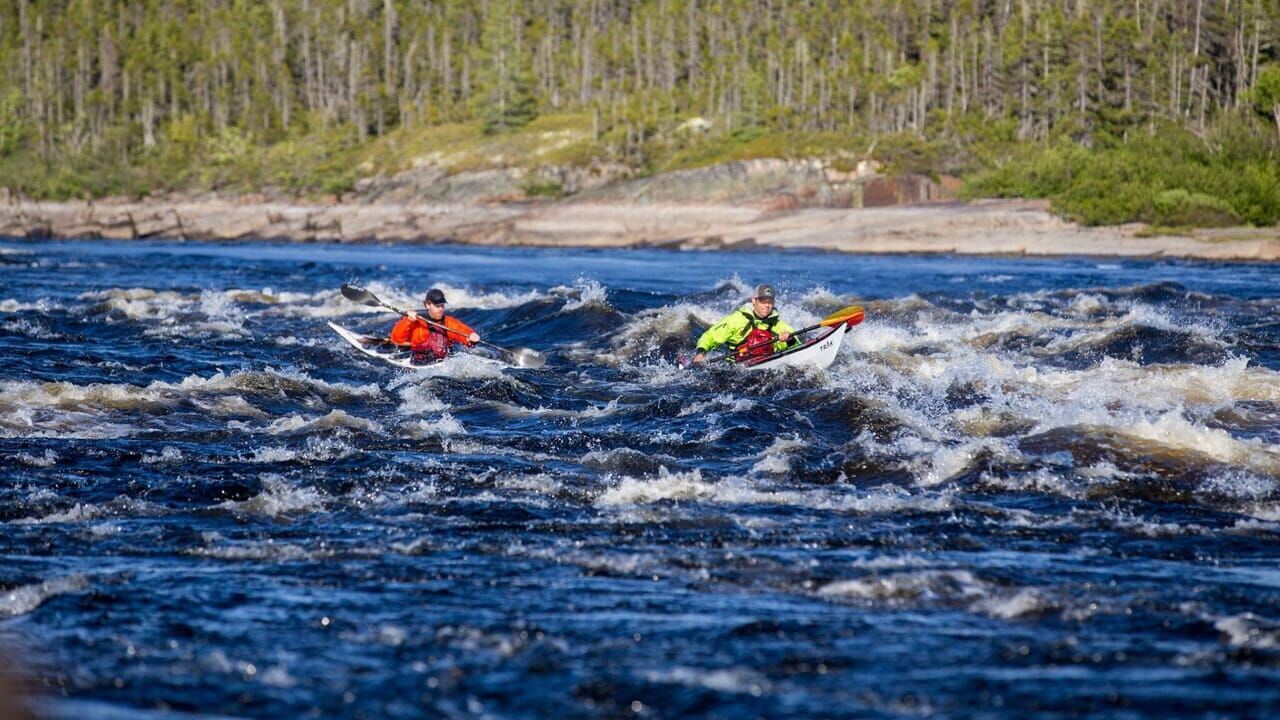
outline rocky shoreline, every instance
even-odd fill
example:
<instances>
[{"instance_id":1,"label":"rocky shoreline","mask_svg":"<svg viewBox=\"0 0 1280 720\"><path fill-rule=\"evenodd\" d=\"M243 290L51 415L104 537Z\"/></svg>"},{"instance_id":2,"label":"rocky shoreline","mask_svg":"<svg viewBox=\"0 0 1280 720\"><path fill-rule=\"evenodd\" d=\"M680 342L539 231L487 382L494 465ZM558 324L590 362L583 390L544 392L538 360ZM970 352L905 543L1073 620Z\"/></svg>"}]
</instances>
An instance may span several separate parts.
<instances>
[{"instance_id":1,"label":"rocky shoreline","mask_svg":"<svg viewBox=\"0 0 1280 720\"><path fill-rule=\"evenodd\" d=\"M1003 200L966 203L954 201L954 185L918 177L883 178L872 167L842 172L808 161L759 160L638 179L611 177L609 172L574 177L509 169L448 176L430 167L361 182L351 196L318 201L247 196L175 196L130 200L46 202L0 196L0 236L34 238L147 238L210 241L259 240L301 242L451 243L486 245L570 247L660 247L678 249L808 248L851 253L939 253L1053 256L1076 255L1196 258L1218 260L1280 261L1280 232L1275 228L1201 230L1189 235L1151 235L1141 225L1087 228L1059 219L1040 201ZM561 199L530 199L521 189L554 181L573 193Z\"/></svg>"},{"instance_id":2,"label":"rocky shoreline","mask_svg":"<svg viewBox=\"0 0 1280 720\"><path fill-rule=\"evenodd\" d=\"M34 238L155 238L206 241L260 240L302 242L457 243L483 245L570 247L659 247L682 249L808 248L851 253L938 253L1055 256L1070 255L1178 257L1224 260L1280 261L1280 233L1267 229L1200 230L1191 236L1142 235L1138 226L1085 228L1064 221L1049 213L1042 202L994 201L854 209L805 208L785 210L733 205L623 204L585 202L561 203L448 204L256 202L242 198L222 199L73 202L12 201L0 206L0 236Z\"/></svg>"}]
</instances>

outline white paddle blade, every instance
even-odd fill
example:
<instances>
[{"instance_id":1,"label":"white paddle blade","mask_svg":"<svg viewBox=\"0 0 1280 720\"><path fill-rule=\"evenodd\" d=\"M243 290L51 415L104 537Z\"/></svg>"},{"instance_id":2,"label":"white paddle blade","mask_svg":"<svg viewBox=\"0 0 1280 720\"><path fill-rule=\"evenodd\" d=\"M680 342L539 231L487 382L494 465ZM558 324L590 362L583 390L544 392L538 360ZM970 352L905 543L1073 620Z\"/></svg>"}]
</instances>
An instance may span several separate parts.
<instances>
[{"instance_id":1,"label":"white paddle blade","mask_svg":"<svg viewBox=\"0 0 1280 720\"><path fill-rule=\"evenodd\" d=\"M537 369L545 365L546 359L544 355L528 348L521 348L512 352L512 358L515 364L524 368Z\"/></svg>"}]
</instances>

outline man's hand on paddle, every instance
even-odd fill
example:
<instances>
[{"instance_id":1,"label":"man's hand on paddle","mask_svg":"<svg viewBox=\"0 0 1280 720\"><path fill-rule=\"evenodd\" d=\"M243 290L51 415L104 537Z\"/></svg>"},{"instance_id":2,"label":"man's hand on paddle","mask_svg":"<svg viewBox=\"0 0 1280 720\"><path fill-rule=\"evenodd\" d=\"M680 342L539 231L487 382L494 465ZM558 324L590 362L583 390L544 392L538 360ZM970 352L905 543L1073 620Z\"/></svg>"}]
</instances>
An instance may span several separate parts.
<instances>
[{"instance_id":1,"label":"man's hand on paddle","mask_svg":"<svg viewBox=\"0 0 1280 720\"><path fill-rule=\"evenodd\" d=\"M693 356L692 361L694 363L701 363L705 362L705 353L699 352Z\"/></svg>"},{"instance_id":2,"label":"man's hand on paddle","mask_svg":"<svg viewBox=\"0 0 1280 720\"><path fill-rule=\"evenodd\" d=\"M781 332L778 336L778 340L783 343L787 343L791 338L791 332Z\"/></svg>"}]
</instances>

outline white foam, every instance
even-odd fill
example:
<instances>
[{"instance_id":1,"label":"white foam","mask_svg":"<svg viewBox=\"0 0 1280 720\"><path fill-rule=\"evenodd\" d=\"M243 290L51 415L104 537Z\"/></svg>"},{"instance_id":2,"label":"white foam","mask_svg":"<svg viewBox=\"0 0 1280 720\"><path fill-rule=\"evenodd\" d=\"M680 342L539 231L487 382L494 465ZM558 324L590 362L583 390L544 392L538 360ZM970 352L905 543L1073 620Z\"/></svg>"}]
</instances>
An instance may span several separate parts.
<instances>
[{"instance_id":1,"label":"white foam","mask_svg":"<svg viewBox=\"0 0 1280 720\"><path fill-rule=\"evenodd\" d=\"M383 427L375 421L351 415L340 409L335 409L322 416L309 418L296 414L281 418L271 423L264 431L274 435L283 435L287 436L304 434L338 428L344 428L379 434Z\"/></svg>"},{"instance_id":2,"label":"white foam","mask_svg":"<svg viewBox=\"0 0 1280 720\"><path fill-rule=\"evenodd\" d=\"M13 313L25 311L30 311L47 312L54 307L46 301L42 300L36 303L29 303L21 302L15 299L5 299L0 301L0 313Z\"/></svg>"},{"instance_id":3,"label":"white foam","mask_svg":"<svg viewBox=\"0 0 1280 720\"><path fill-rule=\"evenodd\" d=\"M1042 467L1031 473L1015 473L1007 475L999 474L994 475L985 471L980 476L982 486L998 487L1006 490L1020 492L1042 492L1077 498L1084 496L1084 491L1073 479L1062 473Z\"/></svg>"},{"instance_id":4,"label":"white foam","mask_svg":"<svg viewBox=\"0 0 1280 720\"><path fill-rule=\"evenodd\" d=\"M57 453L50 449L46 449L41 455L37 456L26 453L19 453L14 456L15 460L23 464L34 467L51 467L58 461L59 457Z\"/></svg>"},{"instance_id":5,"label":"white foam","mask_svg":"<svg viewBox=\"0 0 1280 720\"><path fill-rule=\"evenodd\" d=\"M432 437L454 437L465 436L467 432L463 424L447 412L434 420L418 420L400 425L401 436L405 437L422 439Z\"/></svg>"},{"instance_id":6,"label":"white foam","mask_svg":"<svg viewBox=\"0 0 1280 720\"><path fill-rule=\"evenodd\" d=\"M836 581L823 586L817 591L820 596L861 600L898 602L921 600L970 601L987 597L990 585L966 570L922 570L897 573L883 576L876 575L848 580Z\"/></svg>"},{"instance_id":7,"label":"white foam","mask_svg":"<svg viewBox=\"0 0 1280 720\"><path fill-rule=\"evenodd\" d=\"M279 293L275 300L280 306L272 309L270 313L292 317L308 317L315 318L338 317L354 314L387 313L384 309L347 301L338 291L325 290L314 293ZM446 284L436 284L444 293L451 308L497 309L513 307L541 299L543 294L537 291L528 291L523 293L487 292ZM392 306L407 309L421 307L425 292L411 292L399 287L376 281L368 284L366 288L380 299Z\"/></svg>"},{"instance_id":8,"label":"white foam","mask_svg":"<svg viewBox=\"0 0 1280 720\"><path fill-rule=\"evenodd\" d=\"M927 493L913 494L900 487L889 485L864 490L857 490L822 501L814 503L814 507L871 515L879 514L892 515L907 511L933 513L948 513L957 509L957 500L951 494Z\"/></svg>"},{"instance_id":9,"label":"white foam","mask_svg":"<svg viewBox=\"0 0 1280 720\"><path fill-rule=\"evenodd\" d=\"M117 410L158 413L173 409L181 402L199 393L242 392L274 394L280 392L316 392L331 401L343 401L363 397L379 397L382 391L376 385L354 386L322 381L299 372L269 370L236 372L228 375L219 372L207 378L196 375L189 375L177 384L157 380L145 386L127 384L95 383L80 385L69 382L0 381L0 426L7 424L3 416L13 413L46 408L86 412ZM242 399L230 398L220 403L215 401L209 408L233 414L260 416L261 412Z\"/></svg>"},{"instance_id":10,"label":"white foam","mask_svg":"<svg viewBox=\"0 0 1280 720\"><path fill-rule=\"evenodd\" d=\"M49 329L39 322L34 322L27 319L9 319L0 324L3 329L9 332L31 338L42 340L57 340L64 336Z\"/></svg>"},{"instance_id":11,"label":"white foam","mask_svg":"<svg viewBox=\"0 0 1280 720\"><path fill-rule=\"evenodd\" d=\"M177 314L194 303L198 299L198 295L186 295L173 291L158 291L147 288L113 288L103 291L80 294L80 299L93 300L100 300L109 311L117 311L130 320L152 320L174 322Z\"/></svg>"},{"instance_id":12,"label":"white foam","mask_svg":"<svg viewBox=\"0 0 1280 720\"><path fill-rule=\"evenodd\" d=\"M1231 646L1264 649L1280 647L1280 623L1264 619L1251 612L1220 618L1214 623L1214 627L1225 635L1228 642Z\"/></svg>"},{"instance_id":13,"label":"white foam","mask_svg":"<svg viewBox=\"0 0 1280 720\"><path fill-rule=\"evenodd\" d=\"M503 403L493 403L500 413L509 418L531 417L550 418L563 418L575 420L584 419L596 419L608 417L616 413L619 409L617 397L602 405L588 404L585 408L578 410L545 407L529 408Z\"/></svg>"},{"instance_id":14,"label":"white foam","mask_svg":"<svg viewBox=\"0 0 1280 720\"><path fill-rule=\"evenodd\" d=\"M670 571L651 555L645 553L618 551L598 552L560 547L528 547L518 540L508 546L506 554L514 556L535 558L561 564L567 564L588 570L594 573L602 573L618 576L650 576L659 571Z\"/></svg>"},{"instance_id":15,"label":"white foam","mask_svg":"<svg viewBox=\"0 0 1280 720\"><path fill-rule=\"evenodd\" d=\"M595 504L604 507L631 507L669 500L729 505L745 505L754 504L803 507L819 510L861 514L895 514L905 511L928 512L952 512L956 501L951 495L926 493L914 494L892 485L862 490L845 486L820 487L806 490L773 490L763 486L757 481L744 478L732 478L715 481L705 480L699 469L674 472L662 465L656 477L642 478L622 476L615 485L596 497Z\"/></svg>"},{"instance_id":16,"label":"white foam","mask_svg":"<svg viewBox=\"0 0 1280 720\"><path fill-rule=\"evenodd\" d=\"M280 463L296 461L312 461L325 462L345 458L356 452L355 448L338 435L311 435L306 438L301 447L270 446L255 448L252 453L245 461L256 463Z\"/></svg>"},{"instance_id":17,"label":"white foam","mask_svg":"<svg viewBox=\"0 0 1280 720\"><path fill-rule=\"evenodd\" d=\"M645 672L644 676L649 682L675 684L691 687L698 687L724 693L749 694L758 697L771 686L765 677L748 668L734 667L705 670L681 666L677 666L662 670Z\"/></svg>"},{"instance_id":18,"label":"white foam","mask_svg":"<svg viewBox=\"0 0 1280 720\"><path fill-rule=\"evenodd\" d=\"M789 455L791 451L805 447L808 445L797 437L793 435L788 437L778 437L759 455L759 459L750 470L751 474L785 474L790 472L791 466Z\"/></svg>"},{"instance_id":19,"label":"white foam","mask_svg":"<svg viewBox=\"0 0 1280 720\"><path fill-rule=\"evenodd\" d=\"M397 391L402 400L399 409L400 413L406 415L423 415L436 413L448 409L448 404L439 399L432 391L427 383L419 382L406 382Z\"/></svg>"},{"instance_id":20,"label":"white foam","mask_svg":"<svg viewBox=\"0 0 1280 720\"><path fill-rule=\"evenodd\" d=\"M255 406L239 395L231 395L218 397L208 400L195 399L192 401L194 405L215 416L232 416L249 417L257 419L266 419L269 415Z\"/></svg>"},{"instance_id":21,"label":"white foam","mask_svg":"<svg viewBox=\"0 0 1280 720\"><path fill-rule=\"evenodd\" d=\"M730 494L713 483L704 482L700 469L683 472L671 472L665 466L660 468L658 477L649 480L626 477L622 478L618 485L608 490L597 498L596 504L604 506L648 504L666 500L698 500L716 498L726 498ZM749 490L745 493L758 497L765 494L756 493ZM745 495L738 495L743 501L750 502Z\"/></svg>"},{"instance_id":22,"label":"white foam","mask_svg":"<svg viewBox=\"0 0 1280 720\"><path fill-rule=\"evenodd\" d=\"M171 446L164 446L159 454L144 454L140 462L148 464L173 464L182 461L185 456L178 448Z\"/></svg>"},{"instance_id":23,"label":"white foam","mask_svg":"<svg viewBox=\"0 0 1280 720\"><path fill-rule=\"evenodd\" d=\"M450 307L455 308L500 309L514 307L539 300L544 297L544 293L537 291L529 291L522 293L484 292L462 287L445 284L439 284L435 286L443 291Z\"/></svg>"},{"instance_id":24,"label":"white foam","mask_svg":"<svg viewBox=\"0 0 1280 720\"><path fill-rule=\"evenodd\" d=\"M904 328L873 322L865 322L858 327L857 331L847 334L845 342L856 351L862 353L875 353L908 348L920 342L919 336Z\"/></svg>"},{"instance_id":25,"label":"white foam","mask_svg":"<svg viewBox=\"0 0 1280 720\"><path fill-rule=\"evenodd\" d=\"M824 285L817 285L807 291L800 298L798 304L817 307L841 307L858 303L857 299L842 297L834 293ZM793 323L797 327L801 327Z\"/></svg>"},{"instance_id":26,"label":"white foam","mask_svg":"<svg viewBox=\"0 0 1280 720\"><path fill-rule=\"evenodd\" d=\"M534 473L530 474L504 475L498 478L495 483L496 487L511 490L533 492L545 497L553 497L563 489L563 483L554 475L547 473Z\"/></svg>"},{"instance_id":27,"label":"white foam","mask_svg":"<svg viewBox=\"0 0 1280 720\"><path fill-rule=\"evenodd\" d=\"M120 535L124 531L124 527L118 523L105 522L90 525L88 528L89 534L96 538L102 538L116 536Z\"/></svg>"},{"instance_id":28,"label":"white foam","mask_svg":"<svg viewBox=\"0 0 1280 720\"><path fill-rule=\"evenodd\" d=\"M567 296L571 299L561 308L560 313L568 312L592 305L609 308L607 297L608 295L607 288L596 280L584 278L578 278L575 282L573 287L558 286L551 289L551 293Z\"/></svg>"},{"instance_id":29,"label":"white foam","mask_svg":"<svg viewBox=\"0 0 1280 720\"><path fill-rule=\"evenodd\" d=\"M734 302L739 305L753 294L755 286L742 278L735 272L730 278L717 282L715 286L715 294L727 296L730 302Z\"/></svg>"},{"instance_id":30,"label":"white foam","mask_svg":"<svg viewBox=\"0 0 1280 720\"><path fill-rule=\"evenodd\" d=\"M319 556L298 545L290 543L278 543L271 539L263 541L241 543L189 549L186 554L225 560L262 560L284 562L313 559Z\"/></svg>"},{"instance_id":31,"label":"white foam","mask_svg":"<svg viewBox=\"0 0 1280 720\"><path fill-rule=\"evenodd\" d=\"M151 387L147 388L126 384L93 383L86 385L78 385L68 382L11 381L0 382L0 410L7 412L24 408L54 408L80 410L139 410L157 412L173 406L177 399L166 394L163 389Z\"/></svg>"},{"instance_id":32,"label":"white foam","mask_svg":"<svg viewBox=\"0 0 1280 720\"><path fill-rule=\"evenodd\" d=\"M1272 520L1246 519L1242 519L1237 521L1226 531L1228 534L1249 535L1257 535L1268 537L1272 534L1280 531L1280 524Z\"/></svg>"},{"instance_id":33,"label":"white foam","mask_svg":"<svg viewBox=\"0 0 1280 720\"><path fill-rule=\"evenodd\" d=\"M679 417L695 415L711 414L721 412L740 413L748 411L757 404L756 400L727 393L722 393L709 400L693 402L682 407L678 414Z\"/></svg>"},{"instance_id":34,"label":"white foam","mask_svg":"<svg viewBox=\"0 0 1280 720\"><path fill-rule=\"evenodd\" d=\"M77 503L67 509L36 518L26 518L14 520L13 524L27 525L68 523L79 523L100 517L104 514L104 509L92 503Z\"/></svg>"},{"instance_id":35,"label":"white foam","mask_svg":"<svg viewBox=\"0 0 1280 720\"><path fill-rule=\"evenodd\" d=\"M1128 426L1125 433L1133 437L1154 441L1166 446L1205 454L1223 462L1243 467L1258 473L1280 477L1280 449L1259 439L1240 440L1233 437L1224 430L1191 423L1180 412L1170 411L1153 420L1140 420Z\"/></svg>"},{"instance_id":36,"label":"white foam","mask_svg":"<svg viewBox=\"0 0 1280 720\"><path fill-rule=\"evenodd\" d=\"M344 402L360 398L380 398L383 392L377 384L353 385L342 383L332 383L312 377L304 371L268 368L260 370L238 371L228 374L218 372L206 378L198 375L189 375L176 385L160 382L151 383L147 389L174 389L186 392L203 392L232 391L265 394L315 392L332 402Z\"/></svg>"},{"instance_id":37,"label":"white foam","mask_svg":"<svg viewBox=\"0 0 1280 720\"><path fill-rule=\"evenodd\" d=\"M1078 316L1090 316L1104 311L1107 304L1105 299L1100 295L1085 293L1077 293L1073 298L1067 309L1071 313Z\"/></svg>"},{"instance_id":38,"label":"white foam","mask_svg":"<svg viewBox=\"0 0 1280 720\"><path fill-rule=\"evenodd\" d=\"M419 382L425 378L435 378L439 377L464 380L498 379L514 383L515 380L506 375L504 371L508 366L503 363L465 351L450 352L442 361L413 367L412 372L404 375L398 380L391 383L389 387L394 389L408 382Z\"/></svg>"},{"instance_id":39,"label":"white foam","mask_svg":"<svg viewBox=\"0 0 1280 720\"><path fill-rule=\"evenodd\" d=\"M257 448L247 461L257 463L268 463L289 462L295 460L299 454L296 450L279 446L273 447Z\"/></svg>"},{"instance_id":40,"label":"white foam","mask_svg":"<svg viewBox=\"0 0 1280 720\"><path fill-rule=\"evenodd\" d=\"M945 482L970 467L978 456L985 453L992 453L999 457L1006 459L1017 457L1019 453L1004 441L992 438L982 438L951 446L938 446L926 455L918 456L914 464L919 484L925 487L932 487Z\"/></svg>"},{"instance_id":41,"label":"white foam","mask_svg":"<svg viewBox=\"0 0 1280 720\"><path fill-rule=\"evenodd\" d=\"M79 574L17 587L6 591L0 591L0 617L12 617L29 613L49 599L58 595L77 592L88 588L88 580Z\"/></svg>"},{"instance_id":42,"label":"white foam","mask_svg":"<svg viewBox=\"0 0 1280 720\"><path fill-rule=\"evenodd\" d=\"M243 501L227 501L219 504L214 507L235 512L275 517L290 514L317 511L324 508L325 498L314 488L288 485L281 477L274 475L264 475L263 480L263 490L257 495Z\"/></svg>"},{"instance_id":43,"label":"white foam","mask_svg":"<svg viewBox=\"0 0 1280 720\"><path fill-rule=\"evenodd\" d=\"M1149 520L1118 507L1104 507L1093 510L1076 510L1071 513L1071 521L1084 525L1107 524L1115 528L1146 537L1160 538L1193 536L1213 533L1211 529L1194 523L1166 523Z\"/></svg>"},{"instance_id":44,"label":"white foam","mask_svg":"<svg viewBox=\"0 0 1280 720\"><path fill-rule=\"evenodd\" d=\"M1260 502L1256 503L1247 503L1240 507L1239 511L1252 517L1260 520L1272 522L1280 522L1280 503L1274 502Z\"/></svg>"},{"instance_id":45,"label":"white foam","mask_svg":"<svg viewBox=\"0 0 1280 720\"><path fill-rule=\"evenodd\" d=\"M1242 471L1231 471L1223 473L1217 473L1209 477L1201 487L1205 491L1226 497L1239 500L1263 500L1274 495L1280 485L1275 478L1263 477L1253 473Z\"/></svg>"},{"instance_id":46,"label":"white foam","mask_svg":"<svg viewBox=\"0 0 1280 720\"><path fill-rule=\"evenodd\" d=\"M1034 588L1023 588L1010 595L1005 595L997 597L984 598L973 605L973 609L999 619L1012 619L1042 613L1055 607L1054 603L1044 596L1042 592Z\"/></svg>"},{"instance_id":47,"label":"white foam","mask_svg":"<svg viewBox=\"0 0 1280 720\"><path fill-rule=\"evenodd\" d=\"M626 319L620 328L613 333L610 340L611 351L597 354L591 352L585 353L587 361L614 366L620 366L637 359L649 359L662 342L676 338L687 339L692 337L696 328L708 326L716 322L722 314L704 306L688 303L679 303L674 305L645 309Z\"/></svg>"}]
</instances>

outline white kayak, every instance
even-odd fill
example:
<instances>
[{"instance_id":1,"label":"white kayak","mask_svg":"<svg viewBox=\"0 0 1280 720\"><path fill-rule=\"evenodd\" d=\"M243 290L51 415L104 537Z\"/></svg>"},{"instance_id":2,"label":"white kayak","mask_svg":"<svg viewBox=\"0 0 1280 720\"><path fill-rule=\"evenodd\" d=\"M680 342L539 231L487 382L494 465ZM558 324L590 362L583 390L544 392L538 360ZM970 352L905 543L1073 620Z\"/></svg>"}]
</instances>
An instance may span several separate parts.
<instances>
[{"instance_id":1,"label":"white kayak","mask_svg":"<svg viewBox=\"0 0 1280 720\"><path fill-rule=\"evenodd\" d=\"M840 323L806 342L765 357L735 362L738 366L748 370L763 370L776 368L791 367L825 369L833 363L839 351L844 337L852 326L846 323Z\"/></svg>"},{"instance_id":2,"label":"white kayak","mask_svg":"<svg viewBox=\"0 0 1280 720\"><path fill-rule=\"evenodd\" d=\"M379 359L395 366L412 369L418 369L435 363L413 363L412 358L412 352L402 347L391 343L389 339L357 333L332 322L327 322L328 326L348 343L365 355ZM489 363L506 366L500 361L495 359L473 354L476 359Z\"/></svg>"}]
</instances>

